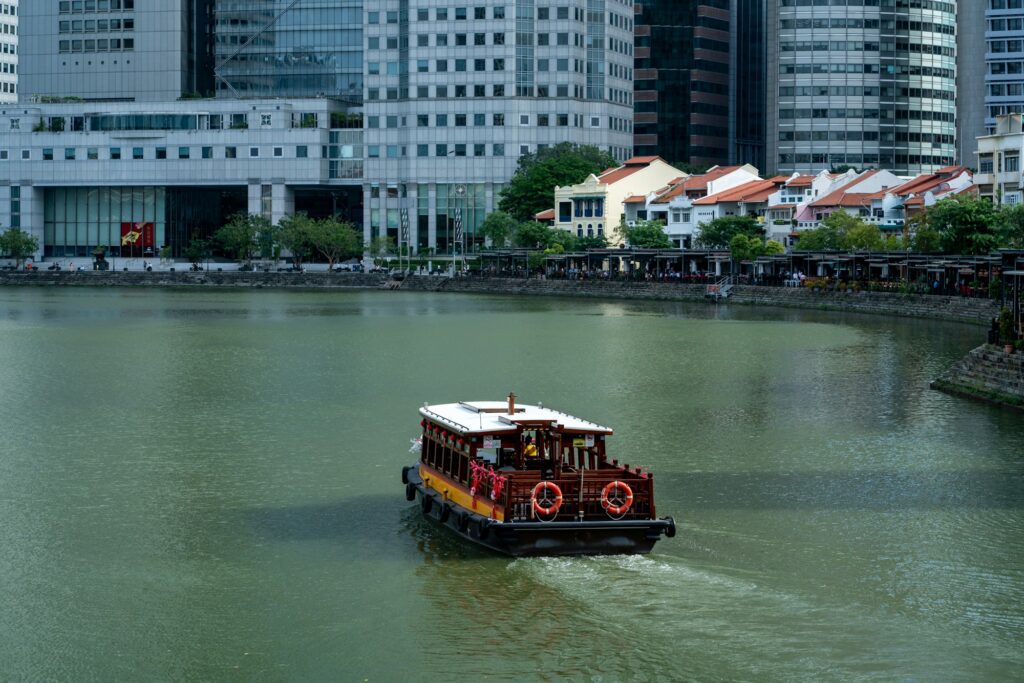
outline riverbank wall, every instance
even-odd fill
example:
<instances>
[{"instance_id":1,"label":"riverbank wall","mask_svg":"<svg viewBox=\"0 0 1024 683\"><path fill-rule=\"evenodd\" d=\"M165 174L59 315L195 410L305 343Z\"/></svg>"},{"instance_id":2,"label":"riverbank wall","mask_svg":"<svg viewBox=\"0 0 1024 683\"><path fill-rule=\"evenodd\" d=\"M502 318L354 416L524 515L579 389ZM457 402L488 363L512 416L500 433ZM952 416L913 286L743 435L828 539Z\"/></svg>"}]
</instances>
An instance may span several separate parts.
<instances>
[{"instance_id":1,"label":"riverbank wall","mask_svg":"<svg viewBox=\"0 0 1024 683\"><path fill-rule=\"evenodd\" d=\"M143 271L84 272L68 271L1 271L0 286L24 285L82 287L211 287L309 289L393 289L449 293L675 301L797 308L933 319L988 325L999 310L995 301L951 296L902 294L874 292L818 292L808 289L736 285L731 288L728 299L718 301L707 298L705 285L652 282L461 277L412 276L399 283L382 274L310 272L305 273L214 271L191 272Z\"/></svg>"},{"instance_id":2,"label":"riverbank wall","mask_svg":"<svg viewBox=\"0 0 1024 683\"><path fill-rule=\"evenodd\" d=\"M378 274L311 272L313 273L213 271L192 272L188 271L157 271L149 272L136 270L132 271L40 271L32 272L14 271L0 272L0 286L122 287L202 287L329 289L370 289L387 288L389 280L386 275Z\"/></svg>"},{"instance_id":3,"label":"riverbank wall","mask_svg":"<svg viewBox=\"0 0 1024 683\"><path fill-rule=\"evenodd\" d=\"M717 303L810 309L947 320L988 326L997 313L998 307L995 301L951 296L902 294L875 292L817 292L804 288L765 287L737 285L731 288L728 298ZM467 293L619 299L637 299L694 302L715 302L706 297L707 286L675 283L493 278L443 278L415 276L404 281L402 289Z\"/></svg>"},{"instance_id":4,"label":"riverbank wall","mask_svg":"<svg viewBox=\"0 0 1024 683\"><path fill-rule=\"evenodd\" d=\"M954 395L989 402L1024 412L1024 355L1018 353L1010 354L1005 352L1002 347L986 344L975 349L951 367L947 372L931 383L931 388Z\"/></svg>"}]
</instances>

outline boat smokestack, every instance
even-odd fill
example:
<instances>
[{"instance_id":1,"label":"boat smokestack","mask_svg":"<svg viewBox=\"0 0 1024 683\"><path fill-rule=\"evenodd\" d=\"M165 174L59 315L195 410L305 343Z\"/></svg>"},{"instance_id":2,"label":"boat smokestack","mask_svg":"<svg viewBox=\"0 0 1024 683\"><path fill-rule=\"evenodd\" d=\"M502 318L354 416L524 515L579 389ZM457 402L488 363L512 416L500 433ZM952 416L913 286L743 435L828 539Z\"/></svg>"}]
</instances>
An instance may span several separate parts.
<instances>
[{"instance_id":1,"label":"boat smokestack","mask_svg":"<svg viewBox=\"0 0 1024 683\"><path fill-rule=\"evenodd\" d=\"M516 400L516 396L514 392L510 392L508 396L508 414L511 416L515 414Z\"/></svg>"}]
</instances>

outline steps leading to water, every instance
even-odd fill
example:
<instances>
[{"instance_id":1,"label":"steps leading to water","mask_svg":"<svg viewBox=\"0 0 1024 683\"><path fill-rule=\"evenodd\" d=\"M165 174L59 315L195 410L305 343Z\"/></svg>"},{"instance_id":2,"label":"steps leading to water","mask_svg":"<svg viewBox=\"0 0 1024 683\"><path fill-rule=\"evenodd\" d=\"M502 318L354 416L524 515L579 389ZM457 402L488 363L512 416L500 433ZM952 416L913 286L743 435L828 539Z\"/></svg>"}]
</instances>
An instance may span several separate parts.
<instances>
[{"instance_id":1,"label":"steps leading to water","mask_svg":"<svg viewBox=\"0 0 1024 683\"><path fill-rule=\"evenodd\" d=\"M1018 409L1024 411L1024 353L1007 354L1000 346L984 345L973 350L932 383L931 388L956 395L978 399Z\"/></svg>"}]
</instances>

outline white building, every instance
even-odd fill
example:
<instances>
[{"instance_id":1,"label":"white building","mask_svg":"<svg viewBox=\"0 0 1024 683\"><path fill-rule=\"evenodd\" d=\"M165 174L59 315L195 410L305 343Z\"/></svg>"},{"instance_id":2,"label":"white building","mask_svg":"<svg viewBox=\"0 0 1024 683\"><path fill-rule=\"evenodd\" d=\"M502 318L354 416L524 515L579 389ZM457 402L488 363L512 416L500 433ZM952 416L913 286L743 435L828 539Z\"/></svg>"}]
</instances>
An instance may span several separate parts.
<instances>
[{"instance_id":1,"label":"white building","mask_svg":"<svg viewBox=\"0 0 1024 683\"><path fill-rule=\"evenodd\" d=\"M19 0L0 0L0 104L17 101L18 97L19 49Z\"/></svg>"},{"instance_id":2,"label":"white building","mask_svg":"<svg viewBox=\"0 0 1024 683\"><path fill-rule=\"evenodd\" d=\"M1021 204L1024 185L1022 180L1021 157L1024 152L1024 130L1022 130L1022 116L1017 114L996 117L995 134L978 137L978 171L975 178L980 196L988 198L998 204Z\"/></svg>"},{"instance_id":3,"label":"white building","mask_svg":"<svg viewBox=\"0 0 1024 683\"><path fill-rule=\"evenodd\" d=\"M581 184L555 188L555 208L551 216L554 227L574 233L579 237L606 237L610 244L619 245L624 241L619 229L626 214L625 202L629 197L650 193L680 177L680 171L658 157L635 157L628 160L621 166L608 170L597 176L592 174Z\"/></svg>"}]
</instances>

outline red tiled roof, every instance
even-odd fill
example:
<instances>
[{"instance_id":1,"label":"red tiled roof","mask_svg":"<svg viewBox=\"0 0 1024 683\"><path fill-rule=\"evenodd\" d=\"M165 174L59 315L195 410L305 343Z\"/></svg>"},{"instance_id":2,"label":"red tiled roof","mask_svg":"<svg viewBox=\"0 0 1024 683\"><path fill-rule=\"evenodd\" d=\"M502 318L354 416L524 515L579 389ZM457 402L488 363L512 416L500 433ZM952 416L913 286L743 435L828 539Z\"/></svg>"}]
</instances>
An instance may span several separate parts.
<instances>
[{"instance_id":1,"label":"red tiled roof","mask_svg":"<svg viewBox=\"0 0 1024 683\"><path fill-rule=\"evenodd\" d=\"M721 192L698 199L692 202L696 205L712 205L725 202L757 202L766 201L770 195L777 191L777 188L785 182L786 176L776 176L776 177L764 180L755 180Z\"/></svg>"},{"instance_id":2,"label":"red tiled roof","mask_svg":"<svg viewBox=\"0 0 1024 683\"><path fill-rule=\"evenodd\" d=\"M858 184L862 181L867 179L878 173L878 170L870 170L852 180L839 188L819 199L813 202L808 206L815 207L846 206L864 206L865 202L870 203L870 199L879 194L878 192L866 193L862 193L848 192L845 188Z\"/></svg>"},{"instance_id":3,"label":"red tiled roof","mask_svg":"<svg viewBox=\"0 0 1024 683\"><path fill-rule=\"evenodd\" d=\"M634 157L625 161L622 166L606 170L598 176L598 180L606 184L612 184L629 176L636 172L646 168L655 161L660 161L664 162L664 160L656 156L648 156L646 157Z\"/></svg>"},{"instance_id":4,"label":"red tiled roof","mask_svg":"<svg viewBox=\"0 0 1024 683\"><path fill-rule=\"evenodd\" d=\"M535 214L535 219L540 221L547 220L553 220L555 217L555 209L549 209Z\"/></svg>"},{"instance_id":5,"label":"red tiled roof","mask_svg":"<svg viewBox=\"0 0 1024 683\"><path fill-rule=\"evenodd\" d=\"M815 176L806 175L802 175L791 179L785 183L787 187L807 187L811 186Z\"/></svg>"},{"instance_id":6,"label":"red tiled roof","mask_svg":"<svg viewBox=\"0 0 1024 683\"><path fill-rule=\"evenodd\" d=\"M644 196L632 195L634 196L627 197L624 201L625 204L632 204L636 203L638 204L642 204L646 202L646 198Z\"/></svg>"},{"instance_id":7,"label":"red tiled roof","mask_svg":"<svg viewBox=\"0 0 1024 683\"><path fill-rule=\"evenodd\" d=\"M738 166L715 166L703 174L693 175L673 181L668 190L658 196L653 203L660 204L668 203L671 199L690 192L707 192L707 183L742 168Z\"/></svg>"}]
</instances>

